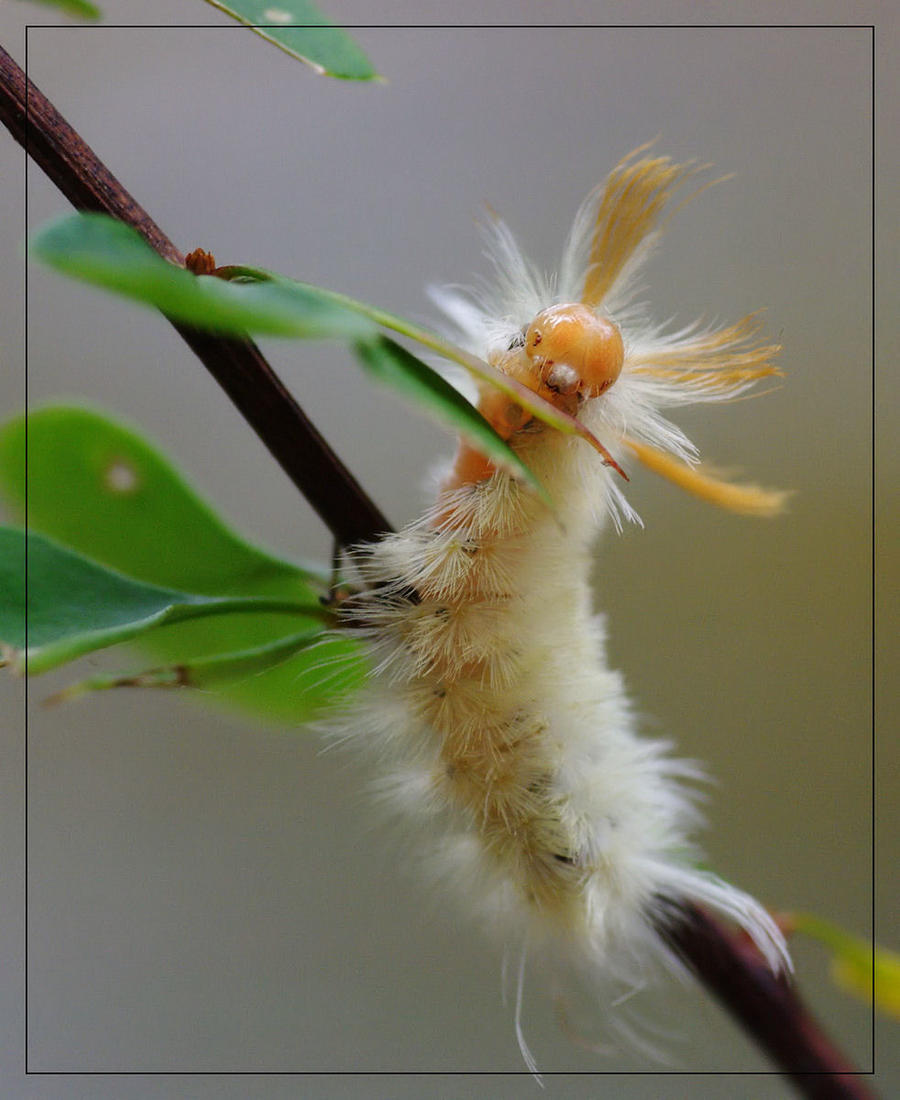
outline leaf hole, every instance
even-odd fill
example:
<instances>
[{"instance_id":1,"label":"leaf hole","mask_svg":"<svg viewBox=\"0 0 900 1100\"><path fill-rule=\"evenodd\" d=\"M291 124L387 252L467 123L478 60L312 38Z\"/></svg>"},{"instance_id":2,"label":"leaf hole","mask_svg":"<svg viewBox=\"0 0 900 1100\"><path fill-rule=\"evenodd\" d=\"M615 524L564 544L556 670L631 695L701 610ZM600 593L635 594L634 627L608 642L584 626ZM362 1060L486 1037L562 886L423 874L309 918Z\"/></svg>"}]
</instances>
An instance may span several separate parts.
<instances>
[{"instance_id":1,"label":"leaf hole","mask_svg":"<svg viewBox=\"0 0 900 1100\"><path fill-rule=\"evenodd\" d=\"M111 492L124 495L132 493L138 488L139 478L136 470L131 464L121 459L115 459L106 469L103 476L104 485Z\"/></svg>"}]
</instances>

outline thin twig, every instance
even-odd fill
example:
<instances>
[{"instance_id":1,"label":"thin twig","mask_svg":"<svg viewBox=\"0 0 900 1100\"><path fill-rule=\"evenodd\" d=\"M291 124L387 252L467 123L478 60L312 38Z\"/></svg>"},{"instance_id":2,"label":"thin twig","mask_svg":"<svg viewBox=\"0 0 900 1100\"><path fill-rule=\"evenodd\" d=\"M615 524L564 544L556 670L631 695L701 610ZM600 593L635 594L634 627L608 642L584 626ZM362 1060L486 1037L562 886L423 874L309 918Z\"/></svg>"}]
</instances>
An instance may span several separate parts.
<instances>
[{"instance_id":1,"label":"thin twig","mask_svg":"<svg viewBox=\"0 0 900 1100\"><path fill-rule=\"evenodd\" d=\"M369 539L389 529L389 523L316 429L253 342L216 336L173 322L175 328L198 356L284 470L343 546ZM136 228L163 258L181 267L184 256L37 88L27 78L15 61L0 47L0 119L26 151L78 210L103 212Z\"/></svg>"},{"instance_id":2,"label":"thin twig","mask_svg":"<svg viewBox=\"0 0 900 1100\"><path fill-rule=\"evenodd\" d=\"M660 923L659 931L705 985L790 1078L801 1093L816 1100L866 1100L872 1095L785 982L774 978L754 950L695 907L678 906ZM179 332L207 367L342 545L373 539L388 530L388 523L317 431L251 342L225 339L176 325ZM0 119L46 174L79 209L105 212L135 227L165 259L181 265L185 260L180 252L22 72L11 57L0 48Z\"/></svg>"},{"instance_id":3,"label":"thin twig","mask_svg":"<svg viewBox=\"0 0 900 1100\"><path fill-rule=\"evenodd\" d=\"M695 905L669 903L656 930L740 1025L749 1033L803 1096L818 1100L866 1100L874 1095L865 1087L860 1075L825 1034L785 977L775 977L748 937L728 931Z\"/></svg>"}]
</instances>

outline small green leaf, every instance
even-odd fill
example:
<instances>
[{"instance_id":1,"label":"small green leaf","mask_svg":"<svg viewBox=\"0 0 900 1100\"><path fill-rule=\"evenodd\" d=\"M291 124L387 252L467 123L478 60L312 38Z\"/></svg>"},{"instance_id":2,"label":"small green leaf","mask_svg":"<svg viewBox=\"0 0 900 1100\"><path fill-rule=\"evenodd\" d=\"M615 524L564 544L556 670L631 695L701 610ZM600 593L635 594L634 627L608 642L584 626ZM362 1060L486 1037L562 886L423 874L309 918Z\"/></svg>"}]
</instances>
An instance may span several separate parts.
<instances>
[{"instance_id":1,"label":"small green leaf","mask_svg":"<svg viewBox=\"0 0 900 1100\"><path fill-rule=\"evenodd\" d=\"M31 0L44 6L55 8L67 15L90 21L95 21L101 19L102 13L97 6L87 0Z\"/></svg>"},{"instance_id":2,"label":"small green leaf","mask_svg":"<svg viewBox=\"0 0 900 1100\"><path fill-rule=\"evenodd\" d=\"M535 417L563 433L579 435L604 457L605 462L611 463L611 455L587 427L575 417L561 410L516 380L464 349L429 330L379 308L338 293L304 283L264 270L241 265L219 269L221 277L239 279L243 282L259 281L273 285L292 286L311 292L315 292L339 307L358 312L377 325L405 336L447 359L462 366L477 380L503 392Z\"/></svg>"},{"instance_id":3,"label":"small green leaf","mask_svg":"<svg viewBox=\"0 0 900 1100\"><path fill-rule=\"evenodd\" d=\"M375 379L417 402L437 419L458 432L498 465L521 477L549 503L549 496L525 464L473 406L439 374L388 337L380 335L370 340L357 342L355 349L362 365Z\"/></svg>"},{"instance_id":4,"label":"small green leaf","mask_svg":"<svg viewBox=\"0 0 900 1100\"><path fill-rule=\"evenodd\" d=\"M93 651L128 640L167 623L227 613L268 612L286 613L306 623L322 617L320 604L257 596L212 596L149 585L109 569L38 534L0 526L0 642L22 652L24 668L37 674ZM27 554L26 623L22 619L23 554Z\"/></svg>"},{"instance_id":5,"label":"small green leaf","mask_svg":"<svg viewBox=\"0 0 900 1100\"><path fill-rule=\"evenodd\" d=\"M277 641L234 653L229 653L207 658L199 658L184 664L171 665L114 676L91 677L69 686L47 700L47 704L66 702L88 693L123 687L189 687L199 689L208 689L258 674L284 662L322 638L322 627L312 627L304 631L290 635Z\"/></svg>"},{"instance_id":6,"label":"small green leaf","mask_svg":"<svg viewBox=\"0 0 900 1100\"><path fill-rule=\"evenodd\" d=\"M227 0L206 0L214 7L224 12L296 58L308 64L318 73L346 79L365 80L377 79L377 75L363 51L347 33L331 24L309 0Z\"/></svg>"},{"instance_id":7,"label":"small green leaf","mask_svg":"<svg viewBox=\"0 0 900 1100\"><path fill-rule=\"evenodd\" d=\"M311 600L325 591L329 570L307 563L302 566L276 558L242 539L194 491L165 457L135 430L86 407L50 406L16 418L0 428L0 493L18 519L24 520L27 500L29 526L111 568L153 584L209 594L272 594Z\"/></svg>"},{"instance_id":8,"label":"small green leaf","mask_svg":"<svg viewBox=\"0 0 900 1100\"><path fill-rule=\"evenodd\" d=\"M349 309L315 287L287 281L231 282L212 276L197 276L162 259L132 227L100 213L67 214L40 228L30 239L31 256L60 272L147 305L155 307L177 322L240 337L250 332L273 336L315 338L363 338L373 333L375 327L357 311Z\"/></svg>"},{"instance_id":9,"label":"small green leaf","mask_svg":"<svg viewBox=\"0 0 900 1100\"><path fill-rule=\"evenodd\" d=\"M237 265L220 268L217 276L197 276L162 260L135 230L101 214L70 215L41 228L31 239L33 256L63 273L159 309L175 320L198 327L235 335L251 333L280 336L341 338L372 345L378 326L395 331L464 366L477 379L502 391L534 416L565 433L579 435L597 449L609 465L614 463L609 453L585 425L491 365L409 321L343 295L259 269ZM432 411L442 399L421 386L405 388ZM534 488L538 482L529 474L526 480ZM504 453L504 464L509 465L511 450ZM524 469L517 458L513 467Z\"/></svg>"},{"instance_id":10,"label":"small green leaf","mask_svg":"<svg viewBox=\"0 0 900 1100\"><path fill-rule=\"evenodd\" d=\"M810 913L786 914L781 921L790 930L800 932L819 940L832 952L832 976L836 984L849 993L869 1003L873 1003L873 988L875 1008L900 1019L900 955L852 934L830 921Z\"/></svg>"},{"instance_id":11,"label":"small green leaf","mask_svg":"<svg viewBox=\"0 0 900 1100\"><path fill-rule=\"evenodd\" d=\"M62 273L157 308L175 320L201 328L234 335L254 334L302 338L340 338L358 341L373 338L379 326L399 333L461 365L480 381L500 390L536 417L564 433L579 435L611 462L608 452L585 425L488 363L412 322L344 295L257 268L235 265L218 269L218 276L197 276L162 260L134 229L100 214L70 214L39 229L31 239L32 256Z\"/></svg>"},{"instance_id":12,"label":"small green leaf","mask_svg":"<svg viewBox=\"0 0 900 1100\"><path fill-rule=\"evenodd\" d=\"M210 595L262 595L312 603L327 589L328 569L284 562L245 542L222 521L163 456L136 431L89 409L52 406L18 418L0 430L0 495L21 518L27 497L29 526L100 562L132 577L157 585ZM318 645L256 676L222 686L215 699L225 705L238 706L258 718L298 724L361 684L367 671L358 645L353 639L328 636ZM297 631L287 615L242 613L163 626L135 640L141 648L163 662L181 663L267 644ZM26 485L26 427L28 479Z\"/></svg>"},{"instance_id":13,"label":"small green leaf","mask_svg":"<svg viewBox=\"0 0 900 1100\"><path fill-rule=\"evenodd\" d=\"M515 473L547 500L547 495L527 467L472 406L436 372L393 341L379 335L376 325L390 318L401 329L406 323L343 296L252 268L234 266L224 270L230 278L196 276L163 261L132 228L101 215L73 215L40 230L31 243L35 255L57 269L152 305L172 316L204 328L222 324L230 316L235 333L247 328L263 332L277 317L281 334L352 337L360 359L371 375L401 391L478 444L491 459Z\"/></svg>"}]
</instances>

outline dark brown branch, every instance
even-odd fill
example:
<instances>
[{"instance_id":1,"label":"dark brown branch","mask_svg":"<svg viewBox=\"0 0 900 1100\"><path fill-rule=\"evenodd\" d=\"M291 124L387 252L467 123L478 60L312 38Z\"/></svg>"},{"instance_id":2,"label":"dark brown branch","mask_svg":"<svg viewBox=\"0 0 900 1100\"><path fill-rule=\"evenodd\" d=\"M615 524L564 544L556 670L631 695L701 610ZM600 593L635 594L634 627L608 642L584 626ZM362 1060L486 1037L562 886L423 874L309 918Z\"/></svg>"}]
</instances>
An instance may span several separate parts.
<instances>
[{"instance_id":1,"label":"dark brown branch","mask_svg":"<svg viewBox=\"0 0 900 1100\"><path fill-rule=\"evenodd\" d=\"M871 1096L786 983L774 979L755 952L696 908L682 906L673 910L659 931L702 981L805 1095L821 1100L862 1100ZM207 367L341 544L370 540L389 529L385 519L316 430L252 343L226 339L175 326ZM25 76L12 59L0 48L0 117L12 134L78 209L105 212L137 228L165 259L182 265L183 256L37 89L29 83L26 96Z\"/></svg>"},{"instance_id":2,"label":"dark brown branch","mask_svg":"<svg viewBox=\"0 0 900 1100\"><path fill-rule=\"evenodd\" d=\"M686 963L703 984L762 1048L802 1095L818 1100L866 1100L874 1095L865 1086L859 1075L824 1033L786 979L775 977L748 938L727 931L699 908L683 903L668 903L666 917L658 921L657 928L661 936Z\"/></svg>"},{"instance_id":3,"label":"dark brown branch","mask_svg":"<svg viewBox=\"0 0 900 1100\"><path fill-rule=\"evenodd\" d=\"M284 470L343 546L367 539L388 530L388 522L319 433L251 340L228 339L176 324L175 328L198 356ZM184 263L183 255L34 85L5 51L0 48L0 119L26 151L78 210L103 212L136 228L163 258L180 266Z\"/></svg>"}]
</instances>

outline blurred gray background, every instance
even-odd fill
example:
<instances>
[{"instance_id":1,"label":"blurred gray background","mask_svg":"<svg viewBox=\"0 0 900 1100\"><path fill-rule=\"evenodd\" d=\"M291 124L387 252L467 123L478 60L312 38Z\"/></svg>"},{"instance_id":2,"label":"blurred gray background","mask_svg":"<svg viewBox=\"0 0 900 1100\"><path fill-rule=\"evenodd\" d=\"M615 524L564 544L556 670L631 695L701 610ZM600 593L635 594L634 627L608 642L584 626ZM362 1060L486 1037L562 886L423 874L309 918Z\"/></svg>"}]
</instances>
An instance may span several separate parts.
<instances>
[{"instance_id":1,"label":"blurred gray background","mask_svg":"<svg viewBox=\"0 0 900 1100\"><path fill-rule=\"evenodd\" d=\"M812 910L865 934L871 923L871 563L872 557L871 32L847 27L359 28L357 36L389 83L373 87L321 79L203 3L103 1L108 23L162 22L166 27L33 28L27 52L31 76L176 243L315 281L423 321L433 316L422 287L486 271L474 222L487 201L504 215L534 260L552 268L579 200L627 150L659 133L660 152L709 160L736 177L680 212L648 273L656 317L733 319L762 306L788 378L771 396L679 418L707 455L766 484L796 489L789 517L766 523L721 514L639 474L631 495L646 524L598 547L597 604L609 613L613 654L653 732L670 737L714 774L704 840L712 866L774 907ZM160 693L113 694L46 711L39 700L102 664L99 658L32 683L29 739L29 1063L32 1070L200 1073L334 1071L332 1077L21 1077L22 684L0 680L3 721L3 1089L12 1097L532 1096L528 1077L369 1077L373 1071L521 1072L510 1009L500 1003L499 954L461 917L404 872L403 842L370 825L363 769L299 729L264 729ZM287 556L328 556L329 536L196 360L161 318L32 268L28 323L30 401L87 400L141 425L239 531ZM708 1075L767 1070L764 1060L701 991L670 989L644 998L644 1014L668 1032L673 1076L638 1075L646 1062L628 1051L603 1058L568 1043L534 977L525 993L524 1030L542 1069L616 1076L547 1078L550 1097L789 1096L779 1077ZM422 473L453 447L429 422L368 385L340 346L268 342L262 347L324 433L396 525L420 511ZM0 136L2 409L22 405L22 153L3 132ZM454 20L565 23L767 19L770 4L522 3L455 4ZM800 940L794 945L800 983L816 1012L861 1066L871 1067L870 1012L829 985L823 951ZM892 854L897 821L890 681L880 736L881 938L898 945ZM896 407L896 218L882 216L882 413ZM327 9L339 23L440 22L442 4L332 0ZM893 568L898 471L893 415L882 429L880 527L885 569ZM895 79L882 63L881 197L896 183ZM779 4L785 21L873 20L886 8L872 4ZM35 5L8 3L0 11L0 42L22 62L24 24L59 21ZM26 177L32 227L68 207L33 166ZM896 1024L883 1024L878 1058L884 1096L900 1085ZM884 613L884 665L891 668L895 631ZM887 59L895 26L880 28L879 55Z\"/></svg>"}]
</instances>

